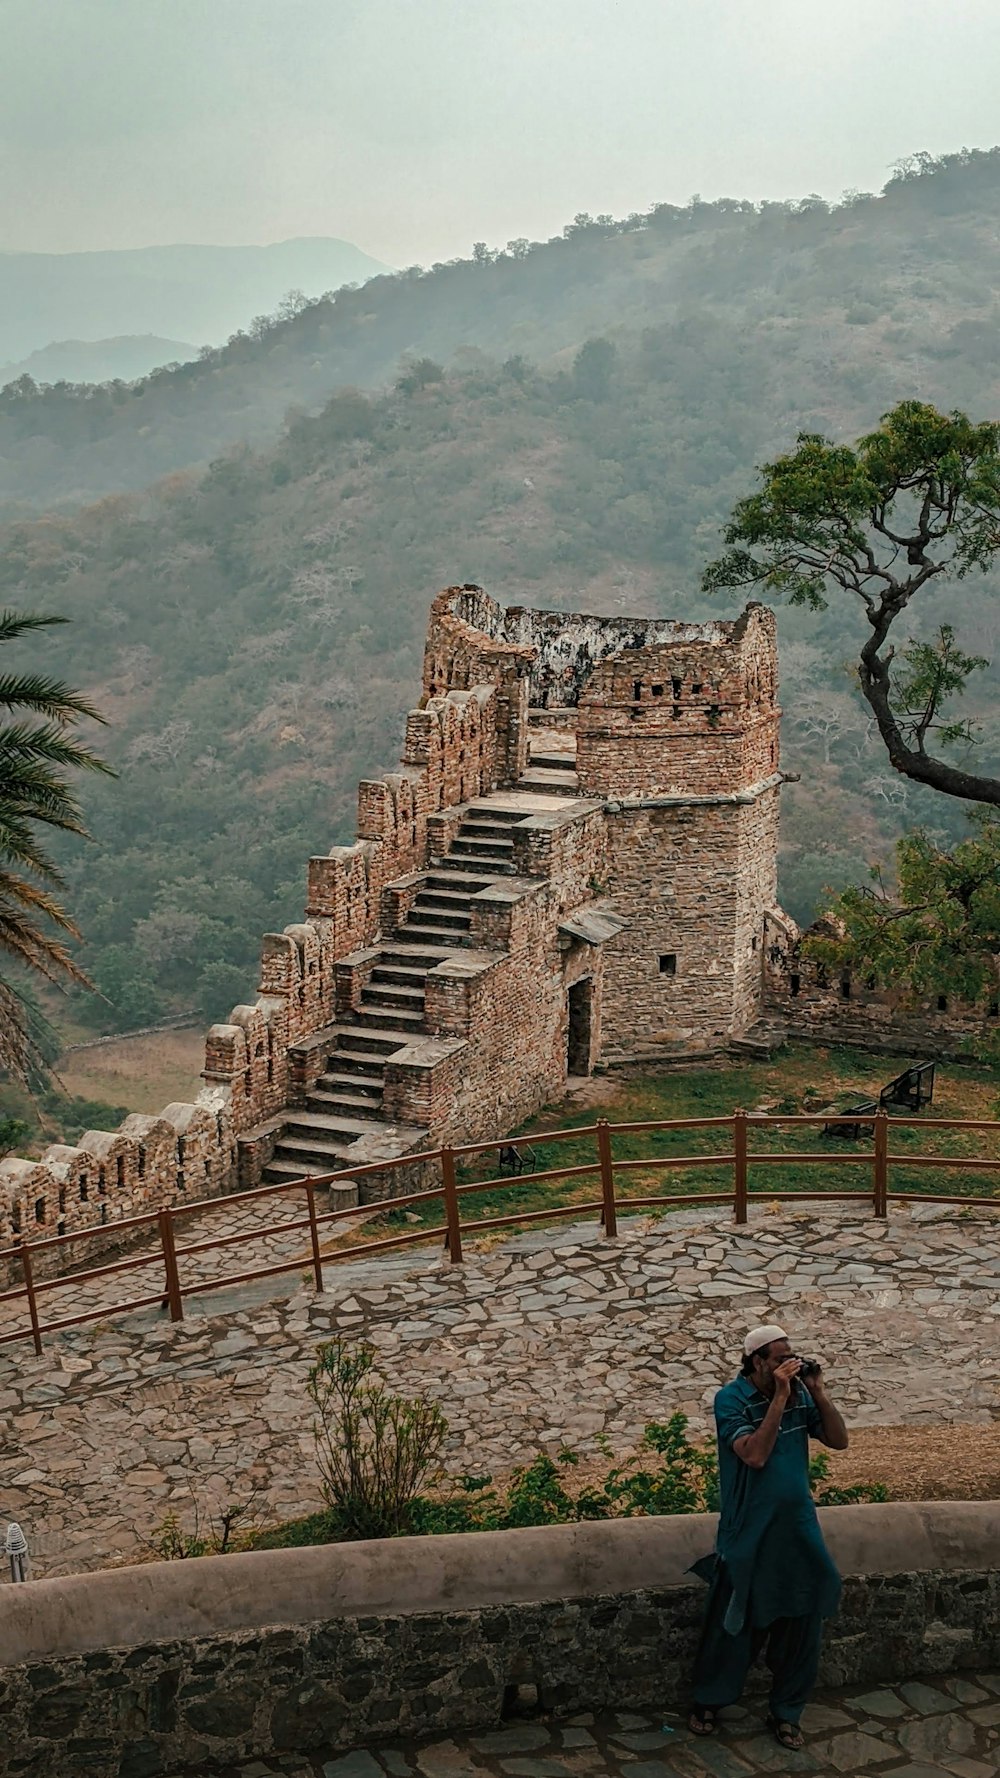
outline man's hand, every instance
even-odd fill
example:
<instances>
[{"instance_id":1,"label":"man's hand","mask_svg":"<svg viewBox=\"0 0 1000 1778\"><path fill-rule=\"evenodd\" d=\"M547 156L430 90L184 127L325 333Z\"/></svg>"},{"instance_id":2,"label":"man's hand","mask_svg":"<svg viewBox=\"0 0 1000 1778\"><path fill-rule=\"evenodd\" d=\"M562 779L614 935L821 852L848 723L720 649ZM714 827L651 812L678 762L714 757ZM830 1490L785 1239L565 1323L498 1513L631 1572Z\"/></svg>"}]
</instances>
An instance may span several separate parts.
<instances>
[{"instance_id":1,"label":"man's hand","mask_svg":"<svg viewBox=\"0 0 1000 1778\"><path fill-rule=\"evenodd\" d=\"M776 1395L786 1400L790 1394L792 1382L801 1369L801 1360L796 1357L791 1357L775 1368L773 1374Z\"/></svg>"},{"instance_id":2,"label":"man's hand","mask_svg":"<svg viewBox=\"0 0 1000 1778\"><path fill-rule=\"evenodd\" d=\"M802 1376L800 1380L805 1388L816 1401L825 1393L825 1383L821 1369L817 1368L814 1372L807 1376Z\"/></svg>"}]
</instances>

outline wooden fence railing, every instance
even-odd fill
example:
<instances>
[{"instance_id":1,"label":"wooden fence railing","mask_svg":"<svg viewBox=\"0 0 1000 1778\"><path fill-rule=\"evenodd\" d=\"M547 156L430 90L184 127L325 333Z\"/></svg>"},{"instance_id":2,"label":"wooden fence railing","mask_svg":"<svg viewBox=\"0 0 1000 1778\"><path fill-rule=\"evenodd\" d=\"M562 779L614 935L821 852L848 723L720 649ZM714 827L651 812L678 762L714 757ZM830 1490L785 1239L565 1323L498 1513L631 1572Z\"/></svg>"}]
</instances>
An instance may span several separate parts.
<instances>
[{"instance_id":1,"label":"wooden fence railing","mask_svg":"<svg viewBox=\"0 0 1000 1778\"><path fill-rule=\"evenodd\" d=\"M771 1201L849 1200L870 1205L874 1218L886 1218L890 1203L914 1197L914 1191L892 1192L891 1169L958 1169L970 1175L1000 1170L1000 1122L872 1115L871 1147L852 1152L750 1149L749 1133L778 1127L858 1124L857 1116L749 1114L739 1110L727 1116L610 1124L605 1118L586 1126L534 1135L535 1144L592 1143L593 1156L578 1164L460 1182L458 1164L518 1143L510 1137L413 1154L393 1163L377 1162L242 1193L161 1208L111 1224L115 1235L145 1229L159 1237L156 1247L94 1267L38 1279L32 1259L44 1251L84 1247L91 1238L107 1243L109 1224L19 1243L0 1251L0 1263L18 1262L22 1282L0 1293L0 1306L23 1300L27 1322L0 1332L0 1344L30 1337L40 1353L43 1335L153 1305L166 1308L174 1321L183 1319L186 1298L295 1271L311 1270L317 1292L324 1289L324 1266L426 1241L441 1241L452 1262L461 1262L463 1234L594 1213L607 1236L616 1235L618 1211L687 1205L732 1203L736 1224L746 1224L753 1195L749 1176L758 1169L788 1166L855 1167L867 1171L868 1183L856 1190L760 1191ZM321 1232L357 1215L357 1209L317 1210L317 1189L434 1163L440 1171L440 1186L403 1193L377 1203L379 1215L403 1211L415 1203L441 1202L444 1221L322 1254ZM160 1264L164 1281L142 1296L98 1305L51 1321L41 1318L39 1299L101 1279ZM303 1249L280 1263L185 1281L183 1261L196 1256L296 1232L303 1234ZM305 1214L179 1245L185 1218L290 1195L304 1202ZM590 1178L600 1194L588 1199L463 1219L463 1206L480 1193ZM994 1152L984 1157L889 1152L890 1127L991 1134ZM681 1194L622 1194L618 1182L633 1174L686 1169L727 1170L732 1180L727 1189ZM730 1132L731 1145L691 1155L661 1154L616 1159L614 1139L683 1131ZM1000 1196L931 1196L920 1189L921 1203L1000 1206Z\"/></svg>"}]
</instances>

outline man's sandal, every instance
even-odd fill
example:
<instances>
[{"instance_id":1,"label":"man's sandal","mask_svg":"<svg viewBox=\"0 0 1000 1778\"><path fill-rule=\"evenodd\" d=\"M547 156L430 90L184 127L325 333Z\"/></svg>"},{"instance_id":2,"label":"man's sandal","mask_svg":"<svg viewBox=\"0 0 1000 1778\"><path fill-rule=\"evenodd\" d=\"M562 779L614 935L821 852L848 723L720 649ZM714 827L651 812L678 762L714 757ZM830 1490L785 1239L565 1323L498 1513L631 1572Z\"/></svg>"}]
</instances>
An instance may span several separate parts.
<instances>
[{"instance_id":1,"label":"man's sandal","mask_svg":"<svg viewBox=\"0 0 1000 1778\"><path fill-rule=\"evenodd\" d=\"M798 1724L780 1720L770 1713L767 1718L767 1725L780 1745L788 1750L800 1750L806 1743Z\"/></svg>"},{"instance_id":2,"label":"man's sandal","mask_svg":"<svg viewBox=\"0 0 1000 1778\"><path fill-rule=\"evenodd\" d=\"M700 1737L705 1737L715 1733L716 1725L716 1712L713 1707L696 1705L691 1709L688 1721L688 1726L692 1733Z\"/></svg>"}]
</instances>

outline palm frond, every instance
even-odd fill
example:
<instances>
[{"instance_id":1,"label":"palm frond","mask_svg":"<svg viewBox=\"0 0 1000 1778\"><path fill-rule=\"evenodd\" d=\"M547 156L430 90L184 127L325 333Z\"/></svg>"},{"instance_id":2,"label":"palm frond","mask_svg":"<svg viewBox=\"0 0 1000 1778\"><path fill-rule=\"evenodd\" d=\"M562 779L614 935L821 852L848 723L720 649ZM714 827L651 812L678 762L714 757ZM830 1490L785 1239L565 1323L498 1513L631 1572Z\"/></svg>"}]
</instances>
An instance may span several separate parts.
<instances>
[{"instance_id":1,"label":"palm frond","mask_svg":"<svg viewBox=\"0 0 1000 1778\"><path fill-rule=\"evenodd\" d=\"M64 615L24 613L6 609L0 612L0 642L13 640L23 634L43 628L66 624L72 621Z\"/></svg>"},{"instance_id":2,"label":"palm frond","mask_svg":"<svg viewBox=\"0 0 1000 1778\"><path fill-rule=\"evenodd\" d=\"M0 674L0 706L29 708L61 722L83 717L105 724L107 720L90 701L60 680L36 674Z\"/></svg>"},{"instance_id":3,"label":"palm frond","mask_svg":"<svg viewBox=\"0 0 1000 1778\"><path fill-rule=\"evenodd\" d=\"M53 764L95 770L114 777L114 770L87 746L70 738L61 725L51 722L43 725L21 723L0 725L0 780L3 775L3 763L6 756L45 759Z\"/></svg>"}]
</instances>

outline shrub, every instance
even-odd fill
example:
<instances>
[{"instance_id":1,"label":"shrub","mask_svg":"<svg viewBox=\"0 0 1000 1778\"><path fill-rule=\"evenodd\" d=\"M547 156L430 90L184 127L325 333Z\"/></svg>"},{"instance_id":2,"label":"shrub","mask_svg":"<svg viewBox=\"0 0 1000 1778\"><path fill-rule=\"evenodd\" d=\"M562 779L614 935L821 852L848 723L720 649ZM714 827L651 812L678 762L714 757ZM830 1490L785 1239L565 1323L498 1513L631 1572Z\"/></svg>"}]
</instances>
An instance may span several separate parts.
<instances>
[{"instance_id":1,"label":"shrub","mask_svg":"<svg viewBox=\"0 0 1000 1778\"><path fill-rule=\"evenodd\" d=\"M308 1390L317 1412L314 1431L324 1497L345 1538L374 1538L400 1535L411 1529L413 1503L419 1489L440 1454L448 1424L439 1405L422 1393L410 1399L393 1394L371 1377L375 1359L374 1347L362 1340L351 1346L338 1337L318 1348L318 1361L309 1371Z\"/></svg>"}]
</instances>

